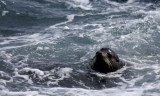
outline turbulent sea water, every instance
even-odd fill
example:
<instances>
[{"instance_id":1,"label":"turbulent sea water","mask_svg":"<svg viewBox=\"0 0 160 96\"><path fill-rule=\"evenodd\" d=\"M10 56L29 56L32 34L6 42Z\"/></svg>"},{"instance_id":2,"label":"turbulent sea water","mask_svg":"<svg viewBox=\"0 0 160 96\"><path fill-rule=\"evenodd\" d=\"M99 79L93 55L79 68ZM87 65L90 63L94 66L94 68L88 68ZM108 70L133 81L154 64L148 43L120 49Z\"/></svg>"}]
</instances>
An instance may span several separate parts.
<instances>
[{"instance_id":1,"label":"turbulent sea water","mask_svg":"<svg viewBox=\"0 0 160 96\"><path fill-rule=\"evenodd\" d=\"M160 96L160 0L0 0L0 96L112 96ZM97 50L103 47L108 47L114 50L123 61L127 62L128 65L115 72L104 74L92 71L90 68L90 62Z\"/></svg>"}]
</instances>

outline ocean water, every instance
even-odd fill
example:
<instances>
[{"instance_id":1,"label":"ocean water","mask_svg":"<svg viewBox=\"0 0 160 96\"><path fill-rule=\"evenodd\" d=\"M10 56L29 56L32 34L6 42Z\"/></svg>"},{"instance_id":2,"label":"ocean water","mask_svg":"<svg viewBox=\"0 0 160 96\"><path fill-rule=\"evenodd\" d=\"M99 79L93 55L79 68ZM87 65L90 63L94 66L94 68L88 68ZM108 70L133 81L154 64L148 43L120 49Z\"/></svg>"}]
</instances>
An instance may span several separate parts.
<instances>
[{"instance_id":1,"label":"ocean water","mask_svg":"<svg viewBox=\"0 0 160 96\"><path fill-rule=\"evenodd\" d=\"M160 96L160 0L0 0L0 96L112 96ZM106 74L91 71L90 67L90 63L97 50L103 47L108 47L114 50L123 61L127 63L127 65L118 71Z\"/></svg>"}]
</instances>

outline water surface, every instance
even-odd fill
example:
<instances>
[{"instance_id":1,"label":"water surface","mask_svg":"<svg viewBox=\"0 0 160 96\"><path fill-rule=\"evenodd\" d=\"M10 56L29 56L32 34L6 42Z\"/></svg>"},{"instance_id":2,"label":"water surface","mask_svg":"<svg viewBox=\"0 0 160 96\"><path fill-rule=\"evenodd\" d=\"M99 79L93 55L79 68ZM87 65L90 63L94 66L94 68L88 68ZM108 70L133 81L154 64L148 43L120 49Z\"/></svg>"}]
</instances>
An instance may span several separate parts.
<instances>
[{"instance_id":1,"label":"water surface","mask_svg":"<svg viewBox=\"0 0 160 96\"><path fill-rule=\"evenodd\" d=\"M160 92L160 41L160 0L0 0L0 95L3 96L99 96L100 93L103 96L109 95L118 96L159 96ZM91 71L90 66L90 61L98 50L103 47L108 47L114 50L122 60L130 64L119 70L108 74L103 74Z\"/></svg>"}]
</instances>

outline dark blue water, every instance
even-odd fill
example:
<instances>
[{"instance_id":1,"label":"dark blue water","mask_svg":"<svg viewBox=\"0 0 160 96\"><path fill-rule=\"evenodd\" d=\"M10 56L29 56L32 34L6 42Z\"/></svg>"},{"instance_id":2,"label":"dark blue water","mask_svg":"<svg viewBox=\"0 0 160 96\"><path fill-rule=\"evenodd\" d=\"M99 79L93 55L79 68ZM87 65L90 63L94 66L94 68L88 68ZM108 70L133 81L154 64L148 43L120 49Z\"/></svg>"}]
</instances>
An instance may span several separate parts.
<instances>
[{"instance_id":1,"label":"dark blue water","mask_svg":"<svg viewBox=\"0 0 160 96\"><path fill-rule=\"evenodd\" d=\"M160 92L160 24L160 0L0 0L0 96L101 96L107 96L111 95L116 96L159 96ZM103 47L108 47L114 50L122 60L126 62L129 65L117 71L107 74L103 74L96 72L92 72L90 68L90 63L97 50Z\"/></svg>"}]
</instances>

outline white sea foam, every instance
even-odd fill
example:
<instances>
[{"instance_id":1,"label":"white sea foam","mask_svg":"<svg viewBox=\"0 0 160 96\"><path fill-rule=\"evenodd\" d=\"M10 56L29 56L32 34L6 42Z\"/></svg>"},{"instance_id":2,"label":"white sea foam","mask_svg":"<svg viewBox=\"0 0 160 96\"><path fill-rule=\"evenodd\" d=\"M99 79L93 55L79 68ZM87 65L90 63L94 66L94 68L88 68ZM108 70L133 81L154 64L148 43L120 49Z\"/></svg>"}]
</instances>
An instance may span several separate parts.
<instances>
[{"instance_id":1,"label":"white sea foam","mask_svg":"<svg viewBox=\"0 0 160 96\"><path fill-rule=\"evenodd\" d=\"M40 94L36 91L32 91L22 92L24 91L14 92L13 90L13 92L6 90L2 90L1 92L0 90L1 96L47 96L45 95L38 95Z\"/></svg>"},{"instance_id":2,"label":"white sea foam","mask_svg":"<svg viewBox=\"0 0 160 96\"><path fill-rule=\"evenodd\" d=\"M32 78L30 78L29 74L32 74L33 75L33 78L38 78L39 80L43 80L43 78L47 75L45 74L46 73L38 69L34 69L34 68L23 68L24 69L18 70L16 69L14 73L15 73L15 76L14 77L19 77L19 78L23 78L24 80L28 81L29 84L33 84ZM24 75L19 73L25 73ZM26 73L29 73L29 74L26 74Z\"/></svg>"},{"instance_id":3,"label":"white sea foam","mask_svg":"<svg viewBox=\"0 0 160 96\"><path fill-rule=\"evenodd\" d=\"M64 96L62 95L69 96L97 96L102 95L100 96L104 96L108 95L107 96L111 95L116 96L138 96L147 95L160 96L156 93L152 93L148 92L144 94L144 91L148 91L146 90L153 88L152 85L153 87L152 83L150 87L150 85L145 85L142 87L136 87L124 89L123 87L111 88L104 89L100 90L91 90L79 88L62 88L58 87L50 88L38 88L38 91L34 91L20 92L14 92L6 90L5 91L1 91L2 96L7 95L12 96L10 95L15 96L19 95L28 96L48 96L52 95L52 96L56 95L55 96L59 95ZM154 85L157 86L159 85Z\"/></svg>"},{"instance_id":4,"label":"white sea foam","mask_svg":"<svg viewBox=\"0 0 160 96\"><path fill-rule=\"evenodd\" d=\"M31 72L39 76L44 75L44 72L38 69L25 68L24 68L19 71Z\"/></svg>"},{"instance_id":5,"label":"white sea foam","mask_svg":"<svg viewBox=\"0 0 160 96\"><path fill-rule=\"evenodd\" d=\"M69 30L70 29L67 25L66 27L65 25L64 30Z\"/></svg>"},{"instance_id":6,"label":"white sea foam","mask_svg":"<svg viewBox=\"0 0 160 96\"><path fill-rule=\"evenodd\" d=\"M103 0L109 4L111 4L115 6L123 5L123 2L122 4L120 3L108 0Z\"/></svg>"},{"instance_id":7,"label":"white sea foam","mask_svg":"<svg viewBox=\"0 0 160 96\"><path fill-rule=\"evenodd\" d=\"M12 54L8 53L4 52L6 51L1 51L0 53L0 57L3 58L3 61L8 64L11 64Z\"/></svg>"},{"instance_id":8,"label":"white sea foam","mask_svg":"<svg viewBox=\"0 0 160 96\"><path fill-rule=\"evenodd\" d=\"M89 4L89 0L71 0L74 2L68 1L65 2L70 5L72 7L76 8L80 8L84 10L93 10L92 6Z\"/></svg>"},{"instance_id":9,"label":"white sea foam","mask_svg":"<svg viewBox=\"0 0 160 96\"><path fill-rule=\"evenodd\" d=\"M67 15L66 20L67 18L67 21L53 25L48 28L44 29L46 30L50 30L56 28L58 26L66 24L73 21L75 16L74 14L70 15Z\"/></svg>"},{"instance_id":10,"label":"white sea foam","mask_svg":"<svg viewBox=\"0 0 160 96\"><path fill-rule=\"evenodd\" d=\"M88 4L89 2L89 0L74 0L72 1L79 2L84 4Z\"/></svg>"},{"instance_id":11,"label":"white sea foam","mask_svg":"<svg viewBox=\"0 0 160 96\"><path fill-rule=\"evenodd\" d=\"M50 71L42 71L38 69L30 68L27 67L20 70L16 69L15 70L15 76L13 77L17 77L22 78L27 81L28 81L29 84L33 84L32 77L31 79L29 75L32 74L34 80L34 78L36 78L40 80L40 81L46 78L50 79L49 80L48 82L47 80L47 84L48 86L53 85L58 85L58 82L65 79L65 78L69 78L70 77L70 73L72 73L72 69L70 68L57 68L53 69Z\"/></svg>"},{"instance_id":12,"label":"white sea foam","mask_svg":"<svg viewBox=\"0 0 160 96\"><path fill-rule=\"evenodd\" d=\"M4 16L8 13L10 12L8 11L2 11L2 16Z\"/></svg>"},{"instance_id":13,"label":"white sea foam","mask_svg":"<svg viewBox=\"0 0 160 96\"><path fill-rule=\"evenodd\" d=\"M127 3L128 4L135 2L135 0L128 0Z\"/></svg>"},{"instance_id":14,"label":"white sea foam","mask_svg":"<svg viewBox=\"0 0 160 96\"><path fill-rule=\"evenodd\" d=\"M90 90L79 88L61 88L57 87L53 88L39 88L38 87L39 91L35 91L19 92L14 92L6 90L4 91L0 91L1 92L1 96L18 96L16 95L25 96L48 96L52 95L52 96L56 95L55 96L59 95L64 96L62 95L69 96L100 96L98 95L104 96L108 95L121 96L137 96L148 95L159 96L159 94L158 93L154 93L148 92L144 94L143 92L147 89L154 88L149 85L144 86L146 85L143 86L145 87L138 87L140 88L136 87L132 88L124 89L120 87L118 88L109 88L101 90ZM159 85L154 85L157 86Z\"/></svg>"},{"instance_id":15,"label":"white sea foam","mask_svg":"<svg viewBox=\"0 0 160 96\"><path fill-rule=\"evenodd\" d=\"M22 47L30 45L34 45L40 43L47 42L48 40L48 34L43 35L45 34L34 33L36 34L29 35L19 36L5 37L6 38L2 37L3 40L4 38L4 41L0 43L1 46L2 44L4 47L0 48L0 50L4 50L9 49ZM16 45L17 42L22 43L20 45ZM13 45L8 45L9 44L15 44L15 47L14 45L12 46ZM5 45L7 45L9 46L5 46L4 46Z\"/></svg>"},{"instance_id":16,"label":"white sea foam","mask_svg":"<svg viewBox=\"0 0 160 96\"><path fill-rule=\"evenodd\" d=\"M28 75L21 75L18 73L18 69L15 69L15 73L14 71L15 76L13 77L18 77L22 78L26 80L29 80L30 79Z\"/></svg>"},{"instance_id":17,"label":"white sea foam","mask_svg":"<svg viewBox=\"0 0 160 96\"><path fill-rule=\"evenodd\" d=\"M1 0L0 1L1 2L3 3L1 4L7 5L5 1Z\"/></svg>"},{"instance_id":18,"label":"white sea foam","mask_svg":"<svg viewBox=\"0 0 160 96\"><path fill-rule=\"evenodd\" d=\"M51 70L49 74L51 75L48 77L50 80L51 81L47 82L48 87L50 85L57 85L59 81L63 80L63 79L71 77L70 76L71 71L72 73L72 68L60 68L59 70L59 67L57 72L56 70L58 69L55 69ZM55 78L55 77L57 74L59 78Z\"/></svg>"}]
</instances>

